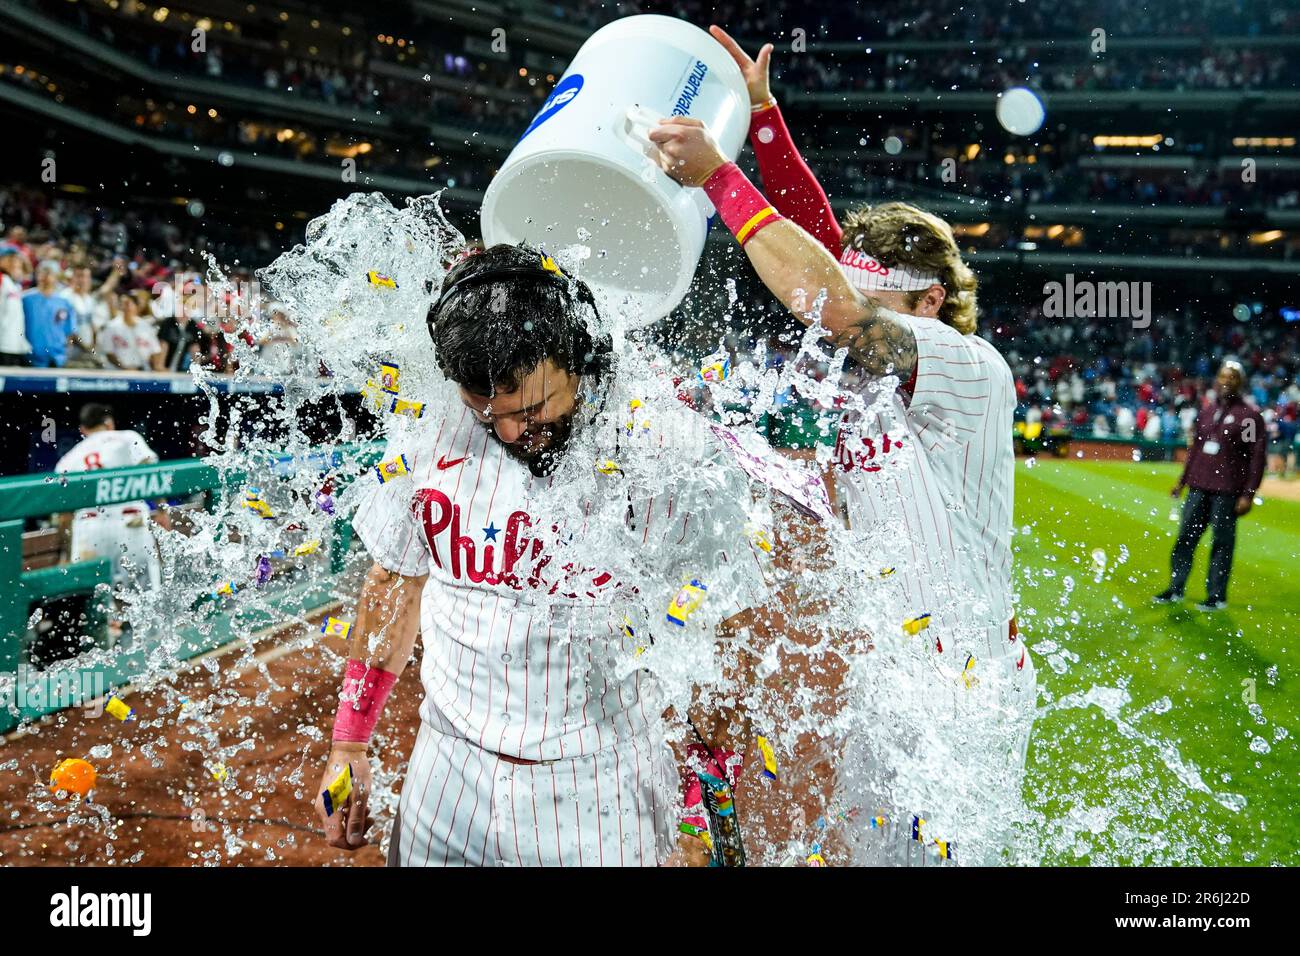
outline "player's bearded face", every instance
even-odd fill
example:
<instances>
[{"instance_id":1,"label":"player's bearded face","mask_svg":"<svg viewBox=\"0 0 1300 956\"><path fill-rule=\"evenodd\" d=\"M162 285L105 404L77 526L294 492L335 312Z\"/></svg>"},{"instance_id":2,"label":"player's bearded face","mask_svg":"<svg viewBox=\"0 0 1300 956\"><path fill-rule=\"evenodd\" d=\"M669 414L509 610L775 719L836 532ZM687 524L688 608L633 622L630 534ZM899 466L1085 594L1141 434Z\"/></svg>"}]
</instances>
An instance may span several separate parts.
<instances>
[{"instance_id":1,"label":"player's bearded face","mask_svg":"<svg viewBox=\"0 0 1300 956\"><path fill-rule=\"evenodd\" d=\"M569 373L548 360L522 379L517 390L484 396L461 389L462 402L473 412L477 421L491 432L509 455L525 464L538 476L548 474L560 459L571 436L578 407L579 375Z\"/></svg>"}]
</instances>

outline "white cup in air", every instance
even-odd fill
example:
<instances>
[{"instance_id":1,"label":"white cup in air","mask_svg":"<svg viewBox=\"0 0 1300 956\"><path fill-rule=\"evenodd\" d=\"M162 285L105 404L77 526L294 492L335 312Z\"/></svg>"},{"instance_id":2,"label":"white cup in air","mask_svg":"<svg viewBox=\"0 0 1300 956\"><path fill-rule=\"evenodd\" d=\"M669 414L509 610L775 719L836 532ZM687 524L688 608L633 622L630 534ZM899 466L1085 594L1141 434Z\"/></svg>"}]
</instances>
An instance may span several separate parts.
<instances>
[{"instance_id":1,"label":"white cup in air","mask_svg":"<svg viewBox=\"0 0 1300 956\"><path fill-rule=\"evenodd\" d=\"M743 76L726 50L706 32L682 20L658 15L639 15L617 20L594 33L581 48L487 189L481 211L481 228L486 245L526 240L553 251L579 242L592 250L580 273L590 285L629 307L620 309L635 327L666 316L684 297L699 262L713 208L701 189L680 187L648 157L654 153L647 134L661 116L686 115L703 120L727 157L735 160L747 136L750 120L749 99Z\"/></svg>"}]
</instances>

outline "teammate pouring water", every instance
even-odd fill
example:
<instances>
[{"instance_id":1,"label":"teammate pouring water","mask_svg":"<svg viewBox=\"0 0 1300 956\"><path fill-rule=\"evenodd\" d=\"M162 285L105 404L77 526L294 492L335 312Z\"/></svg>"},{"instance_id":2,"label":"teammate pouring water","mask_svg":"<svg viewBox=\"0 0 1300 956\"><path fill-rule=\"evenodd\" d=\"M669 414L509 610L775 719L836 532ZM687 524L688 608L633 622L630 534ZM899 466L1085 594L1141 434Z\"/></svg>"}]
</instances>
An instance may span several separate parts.
<instances>
[{"instance_id":1,"label":"teammate pouring water","mask_svg":"<svg viewBox=\"0 0 1300 956\"><path fill-rule=\"evenodd\" d=\"M826 291L819 317L830 345L847 351L865 376L864 395L869 405L880 387L891 389L888 411L861 421L849 416L841 422L834 459L853 527L867 534L885 520L903 522L909 569L901 576L913 607L928 614L934 651L980 672L991 706L1008 712L1012 740L1000 764L981 771L987 783L1018 801L1035 695L1033 666L1015 628L1010 584L1014 457L1012 445L1013 379L1003 358L976 331L975 277L963 262L949 226L936 217L902 202L862 208L840 226L823 191L795 148L768 87L769 44L754 61L719 27L710 31L728 49L746 77L753 112L751 138L771 203L722 155L701 123L685 116L662 120L649 136L660 148L660 166L679 183L704 189L768 288L806 323L818 289ZM910 834L899 833L895 843L875 843L870 859L904 863L918 859Z\"/></svg>"}]
</instances>

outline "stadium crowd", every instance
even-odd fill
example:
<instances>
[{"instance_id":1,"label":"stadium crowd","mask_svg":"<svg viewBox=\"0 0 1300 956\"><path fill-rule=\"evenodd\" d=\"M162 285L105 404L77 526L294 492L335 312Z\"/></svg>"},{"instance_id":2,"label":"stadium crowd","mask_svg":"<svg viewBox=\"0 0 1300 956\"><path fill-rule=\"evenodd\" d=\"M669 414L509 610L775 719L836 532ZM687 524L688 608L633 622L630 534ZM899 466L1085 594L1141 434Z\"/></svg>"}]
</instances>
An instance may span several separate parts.
<instances>
[{"instance_id":1,"label":"stadium crowd","mask_svg":"<svg viewBox=\"0 0 1300 956\"><path fill-rule=\"evenodd\" d=\"M1248 0L1189 0L1173 8L1137 6L1124 0L1059 0L1050 4L1023 3L1018 0L971 0L957 5L946 0L882 0L873 4L836 7L833 17L823 5L783 4L780 9L731 0L708 2L704 0L583 0L564 4L525 0L524 5L544 10L548 17L585 26L598 26L618 17L641 13L664 13L700 22L707 21L724 24L735 36L770 39L801 25L811 35L828 34L838 39L852 35L867 40L993 40L1079 37L1100 26L1119 36L1163 35L1192 37L1210 35L1256 36L1300 32L1300 9L1293 2L1275 3L1263 7Z\"/></svg>"},{"instance_id":2,"label":"stadium crowd","mask_svg":"<svg viewBox=\"0 0 1300 956\"><path fill-rule=\"evenodd\" d=\"M1278 316L1247 308L1245 322L1190 304L1178 312L1156 312L1147 328L1134 328L1129 321L1097 318L1064 322L1045 319L1039 311L994 307L981 317L982 333L1002 351L1015 375L1018 403L1017 420L1065 429L1076 435L1178 443L1188 441L1201 405L1212 388L1215 374L1224 359L1238 359L1247 373L1243 392L1260 410L1268 429L1272 470L1282 472L1296 468L1300 388L1295 377L1300 353L1300 323L1286 323Z\"/></svg>"},{"instance_id":3,"label":"stadium crowd","mask_svg":"<svg viewBox=\"0 0 1300 956\"><path fill-rule=\"evenodd\" d=\"M175 222L156 214L118 213L67 196L49 200L41 190L13 187L0 191L0 366L184 372L197 363L220 373L235 370L232 354L239 310L228 300L221 304L202 294L206 255L228 264L244 246L216 240L197 229L185 234ZM296 340L286 315L272 306L278 332L257 343L264 348L293 348ZM269 236L261 235L254 250L264 262L273 257ZM226 276L234 284L251 281L251 273L235 268Z\"/></svg>"}]
</instances>

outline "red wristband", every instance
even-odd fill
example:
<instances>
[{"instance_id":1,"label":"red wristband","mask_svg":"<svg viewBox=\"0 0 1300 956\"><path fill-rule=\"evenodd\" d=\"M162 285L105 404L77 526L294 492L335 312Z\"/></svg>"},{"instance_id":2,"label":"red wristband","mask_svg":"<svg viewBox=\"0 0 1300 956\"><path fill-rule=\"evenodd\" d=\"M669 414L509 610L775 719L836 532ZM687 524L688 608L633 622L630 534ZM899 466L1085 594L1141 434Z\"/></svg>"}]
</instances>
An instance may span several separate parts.
<instances>
[{"instance_id":1,"label":"red wristband","mask_svg":"<svg viewBox=\"0 0 1300 956\"><path fill-rule=\"evenodd\" d=\"M388 697L397 678L396 674L375 668L358 659L348 659L346 667L340 701L334 724L332 741L368 743Z\"/></svg>"},{"instance_id":2,"label":"red wristband","mask_svg":"<svg viewBox=\"0 0 1300 956\"><path fill-rule=\"evenodd\" d=\"M733 161L718 168L703 185L703 189L720 216L742 247L761 229L782 218Z\"/></svg>"}]
</instances>

